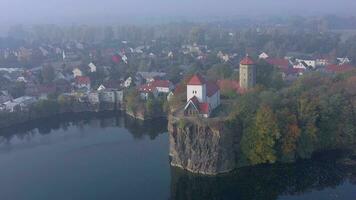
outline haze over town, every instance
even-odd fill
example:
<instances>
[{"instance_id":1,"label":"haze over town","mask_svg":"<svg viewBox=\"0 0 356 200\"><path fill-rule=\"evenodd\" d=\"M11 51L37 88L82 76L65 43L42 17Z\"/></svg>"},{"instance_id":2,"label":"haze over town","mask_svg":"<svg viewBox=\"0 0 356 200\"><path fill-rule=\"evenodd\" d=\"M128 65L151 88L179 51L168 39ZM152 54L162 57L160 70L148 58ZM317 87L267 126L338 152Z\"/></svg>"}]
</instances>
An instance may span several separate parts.
<instances>
[{"instance_id":1,"label":"haze over town","mask_svg":"<svg viewBox=\"0 0 356 200\"><path fill-rule=\"evenodd\" d=\"M78 0L74 1L70 0L49 0L45 1L41 0L0 0L0 6L1 10L0 15L0 21L2 24L17 23L114 23L119 22L124 23L141 20L148 24L153 17L158 18L169 17L173 20L177 17L184 19L196 19L196 17L205 17L209 18L220 17L243 16L255 16L272 15L276 16L289 15L295 15L310 16L330 14L345 15L352 15L356 6L356 1L352 0L265 0L251 0L247 1L239 0L182 0L178 1L174 0L153 0L149 1L143 0L105 0L101 1L89 0Z\"/></svg>"}]
</instances>

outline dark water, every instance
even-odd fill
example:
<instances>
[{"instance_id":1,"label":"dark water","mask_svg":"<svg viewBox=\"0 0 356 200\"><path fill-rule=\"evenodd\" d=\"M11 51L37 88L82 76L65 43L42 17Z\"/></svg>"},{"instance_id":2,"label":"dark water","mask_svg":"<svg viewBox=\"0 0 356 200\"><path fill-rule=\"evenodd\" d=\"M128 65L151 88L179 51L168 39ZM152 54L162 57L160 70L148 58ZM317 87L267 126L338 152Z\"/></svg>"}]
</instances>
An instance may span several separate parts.
<instances>
[{"instance_id":1,"label":"dark water","mask_svg":"<svg viewBox=\"0 0 356 200\"><path fill-rule=\"evenodd\" d=\"M334 199L349 200L356 199L356 168L339 165L332 160L321 160L301 162L293 165L280 165L243 168L232 174L215 177L203 177L190 174L178 169L170 168L169 163L168 150L169 146L165 120L159 120L143 123L124 117L114 117L111 113L99 116L82 115L78 116L64 116L57 119L47 120L0 131L0 200L8 200L27 199L31 200L104 199L178 199L182 200L193 199L209 200L230 199L250 200L255 199L284 199L288 200L315 199L328 200Z\"/></svg>"}]
</instances>

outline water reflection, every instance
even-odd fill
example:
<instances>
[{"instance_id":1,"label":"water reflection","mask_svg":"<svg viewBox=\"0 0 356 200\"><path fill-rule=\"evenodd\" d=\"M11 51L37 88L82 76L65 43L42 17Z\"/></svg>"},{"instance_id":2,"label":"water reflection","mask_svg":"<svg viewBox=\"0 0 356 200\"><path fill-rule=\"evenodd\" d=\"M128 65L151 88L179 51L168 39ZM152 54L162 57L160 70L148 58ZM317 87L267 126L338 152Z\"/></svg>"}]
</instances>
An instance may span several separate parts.
<instances>
[{"instance_id":1,"label":"water reflection","mask_svg":"<svg viewBox=\"0 0 356 200\"><path fill-rule=\"evenodd\" d=\"M69 138L84 137L88 134L93 134L93 131L85 131L88 129L97 129L100 133L100 129L113 128L125 128L131 133L134 139L139 140L146 136L153 140L160 134L167 132L167 121L163 119L148 121L143 122L143 121L136 120L124 114L110 112L105 113L91 114L86 113L82 114L63 115L53 118L34 121L24 124L3 129L0 129L0 152L7 152L14 148L26 148L45 144L54 141L58 142ZM72 127L76 128L80 131L74 132L68 132L67 130Z\"/></svg>"},{"instance_id":2,"label":"water reflection","mask_svg":"<svg viewBox=\"0 0 356 200\"><path fill-rule=\"evenodd\" d=\"M33 122L23 125L0 130L1 177L0 186L3 190L2 195L12 197L6 199L22 199L16 198L18 194L25 199L39 199L38 195L43 191L47 191L46 199L99 199L105 197L104 199L164 199L179 200L226 200L235 199L244 200L307 199L304 195L309 195L309 199L353 199L356 195L356 167L344 165L336 161L342 154L328 154L324 156L318 155L318 160L300 162L296 164L291 164L242 168L233 173L214 177L205 177L194 175L176 168L169 168L168 153L168 134L162 134L167 132L167 121L163 119L143 122L117 113L103 113L94 115L83 114L62 116L55 118ZM329 191L327 198L315 192L324 192ZM47 144L46 148L31 148ZM15 153L18 149L27 149ZM67 198L60 198L64 193ZM48 171L46 175L42 175L44 171ZM81 140L85 137L89 140ZM335 196L335 190L339 195ZM75 191L70 190L75 187Z\"/></svg>"},{"instance_id":3,"label":"water reflection","mask_svg":"<svg viewBox=\"0 0 356 200\"><path fill-rule=\"evenodd\" d=\"M176 168L171 169L171 200L184 200L188 199L193 200L208 200L212 199L217 200L228 200L233 199L244 200L261 199L265 200L288 199L294 196L301 196L297 199L305 199L303 195L313 191L320 191L345 184L356 184L356 168L340 164L332 160L316 160L312 161L304 161L297 164L278 165L243 168L231 174L214 177L204 177L198 176L188 173ZM352 186L347 193L341 195L345 197L330 196L330 199L351 199L355 197L356 193L356 186ZM317 194L309 199L325 199Z\"/></svg>"}]
</instances>

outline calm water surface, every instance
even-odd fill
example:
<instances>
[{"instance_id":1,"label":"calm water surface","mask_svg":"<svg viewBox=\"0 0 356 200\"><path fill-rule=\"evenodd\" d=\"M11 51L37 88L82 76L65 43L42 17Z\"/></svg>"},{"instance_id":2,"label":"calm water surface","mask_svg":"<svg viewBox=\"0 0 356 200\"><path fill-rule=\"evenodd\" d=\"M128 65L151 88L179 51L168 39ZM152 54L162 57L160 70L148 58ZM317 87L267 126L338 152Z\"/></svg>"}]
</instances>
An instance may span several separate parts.
<instances>
[{"instance_id":1,"label":"calm water surface","mask_svg":"<svg viewBox=\"0 0 356 200\"><path fill-rule=\"evenodd\" d=\"M270 166L263 166L251 168L245 168L231 174L217 177L202 177L193 175L169 166L168 150L169 146L165 120L159 120L143 123L124 117L115 117L111 114L99 116L72 116L38 122L5 130L0 130L0 200L14 200L21 199L36 200L49 199L53 200L80 199L150 199L154 200L169 199L203 199L239 199L243 200L258 199L279 199L283 200L320 199L325 200L334 199L349 200L356 199L356 169L352 167L339 166L332 161L310 161L292 165Z\"/></svg>"}]
</instances>

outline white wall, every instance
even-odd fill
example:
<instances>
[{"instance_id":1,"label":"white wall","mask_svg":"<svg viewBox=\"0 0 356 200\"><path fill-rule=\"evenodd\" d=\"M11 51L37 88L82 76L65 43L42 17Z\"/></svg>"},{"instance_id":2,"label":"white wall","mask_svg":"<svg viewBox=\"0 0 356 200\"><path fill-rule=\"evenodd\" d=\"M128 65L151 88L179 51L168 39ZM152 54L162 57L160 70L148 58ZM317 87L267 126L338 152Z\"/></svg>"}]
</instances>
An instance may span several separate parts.
<instances>
[{"instance_id":1,"label":"white wall","mask_svg":"<svg viewBox=\"0 0 356 200\"><path fill-rule=\"evenodd\" d=\"M157 87L155 88L159 91L157 92L164 93L169 93L170 92L170 88L166 87Z\"/></svg>"},{"instance_id":2,"label":"white wall","mask_svg":"<svg viewBox=\"0 0 356 200\"><path fill-rule=\"evenodd\" d=\"M206 86L205 84L201 86L199 85L187 85L187 103L192 97L196 96L201 103L206 102L207 102L206 96Z\"/></svg>"}]
</instances>

